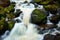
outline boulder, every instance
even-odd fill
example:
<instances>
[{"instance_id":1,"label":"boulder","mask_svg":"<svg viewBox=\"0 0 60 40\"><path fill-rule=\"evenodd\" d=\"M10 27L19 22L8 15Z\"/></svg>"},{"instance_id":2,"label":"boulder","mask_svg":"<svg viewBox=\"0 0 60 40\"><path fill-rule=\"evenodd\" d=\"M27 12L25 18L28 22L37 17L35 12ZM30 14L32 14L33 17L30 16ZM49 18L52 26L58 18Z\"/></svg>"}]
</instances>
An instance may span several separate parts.
<instances>
[{"instance_id":1,"label":"boulder","mask_svg":"<svg viewBox=\"0 0 60 40\"><path fill-rule=\"evenodd\" d=\"M44 40L54 40L55 36L50 34L46 34L48 35L45 35Z\"/></svg>"},{"instance_id":2,"label":"boulder","mask_svg":"<svg viewBox=\"0 0 60 40\"><path fill-rule=\"evenodd\" d=\"M45 14L45 12L38 9L36 9L32 12L31 17L31 23L38 24L42 23L46 23L47 19L47 14Z\"/></svg>"}]
</instances>

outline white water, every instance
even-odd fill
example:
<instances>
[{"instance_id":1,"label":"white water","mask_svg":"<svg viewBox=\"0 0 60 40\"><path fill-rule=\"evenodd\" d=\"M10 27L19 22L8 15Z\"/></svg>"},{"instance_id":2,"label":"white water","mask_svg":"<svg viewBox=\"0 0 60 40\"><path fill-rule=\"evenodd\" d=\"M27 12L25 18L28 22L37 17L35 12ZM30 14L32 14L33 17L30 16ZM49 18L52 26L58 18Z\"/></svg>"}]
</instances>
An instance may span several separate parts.
<instances>
[{"instance_id":1,"label":"white water","mask_svg":"<svg viewBox=\"0 0 60 40\"><path fill-rule=\"evenodd\" d=\"M2 40L43 40L44 36L50 32L50 29L47 33L43 34L38 34L38 32L35 24L30 23L31 14L34 9L35 9L34 4L30 3L28 6L28 3L22 3L27 0L11 0L14 2L16 2L15 9L15 13L17 9L20 9L22 12L19 17L15 18L14 20L18 19L21 20L21 23L15 23L14 27L11 31L9 35L6 37L6 33L1 37L5 39ZM47 17L48 21L47 19L47 24L53 24L49 21L49 17L53 16L51 14ZM55 35L57 34L55 34L56 32L60 33L60 31L58 31L55 29L54 28L55 31L50 34ZM42 9L44 7L42 6L38 6L37 9ZM26 1L30 2L32 0L28 0ZM60 23L57 25L60 27L59 25ZM23 18L24 19L21 18L22 16Z\"/></svg>"},{"instance_id":2,"label":"white water","mask_svg":"<svg viewBox=\"0 0 60 40\"><path fill-rule=\"evenodd\" d=\"M19 9L24 13L20 13L24 15L20 15L19 17L17 17L17 19L20 18L19 19L23 21L20 23L15 23L14 27L8 36L2 40L43 40L43 38L45 34L42 35L38 34L38 32L36 26L34 24L30 23L31 14L32 12L35 8L33 4L31 2L28 6L28 3L23 3L25 0L14 0L15 3L16 1L15 11L16 13L16 9ZM21 16L23 16L23 19L21 19ZM27 0L29 2L32 0ZM22 3L20 3L21 1Z\"/></svg>"},{"instance_id":3,"label":"white water","mask_svg":"<svg viewBox=\"0 0 60 40\"><path fill-rule=\"evenodd\" d=\"M52 23L51 23L49 19L52 15L50 12L48 17L47 15L47 24L54 24Z\"/></svg>"},{"instance_id":4,"label":"white water","mask_svg":"<svg viewBox=\"0 0 60 40\"><path fill-rule=\"evenodd\" d=\"M15 8L15 13L17 9L20 9L22 12L19 17L15 18L14 20L18 19L21 20L21 23L15 23L14 27L11 31L9 35L6 37L6 33L1 37L5 39L2 40L43 40L44 36L50 32L50 29L47 33L43 34L38 34L38 32L35 24L30 23L31 14L34 9L35 9L34 4L30 3L28 6L28 3L32 0L11 0L12 3L12 1L16 3ZM49 21L49 17L53 16L51 14L47 17L48 21L47 19L47 24L53 24ZM55 29L54 28L55 31L50 34L55 35L57 34L55 34L56 32L60 33L60 31L58 31ZM38 6L37 9L42 9L44 7L42 6ZM27 3L22 3L26 1L27 1L29 2ZM60 23L57 25L60 27L59 25ZM21 18L22 16L23 18L24 19Z\"/></svg>"}]
</instances>

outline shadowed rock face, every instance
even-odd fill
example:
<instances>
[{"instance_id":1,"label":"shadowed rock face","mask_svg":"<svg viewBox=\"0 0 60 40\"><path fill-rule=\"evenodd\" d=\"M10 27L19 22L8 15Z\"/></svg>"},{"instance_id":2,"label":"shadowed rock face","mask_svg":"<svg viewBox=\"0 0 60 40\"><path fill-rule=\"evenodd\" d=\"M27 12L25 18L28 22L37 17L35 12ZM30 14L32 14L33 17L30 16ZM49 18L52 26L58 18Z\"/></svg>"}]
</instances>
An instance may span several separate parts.
<instances>
[{"instance_id":1,"label":"shadowed rock face","mask_svg":"<svg viewBox=\"0 0 60 40\"><path fill-rule=\"evenodd\" d=\"M10 3L10 1L8 0L0 0L0 6L5 7L7 7Z\"/></svg>"},{"instance_id":2,"label":"shadowed rock face","mask_svg":"<svg viewBox=\"0 0 60 40\"><path fill-rule=\"evenodd\" d=\"M60 19L60 15L53 15L52 17L51 15L50 21L55 24L57 24L58 23Z\"/></svg>"},{"instance_id":3,"label":"shadowed rock face","mask_svg":"<svg viewBox=\"0 0 60 40\"><path fill-rule=\"evenodd\" d=\"M57 28L57 25L51 24L40 24L38 28L39 29L43 28L44 29L50 29Z\"/></svg>"},{"instance_id":4,"label":"shadowed rock face","mask_svg":"<svg viewBox=\"0 0 60 40\"><path fill-rule=\"evenodd\" d=\"M60 40L60 34L58 34L56 35L54 40Z\"/></svg>"},{"instance_id":5,"label":"shadowed rock face","mask_svg":"<svg viewBox=\"0 0 60 40\"><path fill-rule=\"evenodd\" d=\"M54 35L47 34L46 36L45 34L44 40L54 40Z\"/></svg>"},{"instance_id":6,"label":"shadowed rock face","mask_svg":"<svg viewBox=\"0 0 60 40\"><path fill-rule=\"evenodd\" d=\"M47 34L46 36L45 34L44 40L60 40L60 34L53 35L49 34Z\"/></svg>"}]
</instances>

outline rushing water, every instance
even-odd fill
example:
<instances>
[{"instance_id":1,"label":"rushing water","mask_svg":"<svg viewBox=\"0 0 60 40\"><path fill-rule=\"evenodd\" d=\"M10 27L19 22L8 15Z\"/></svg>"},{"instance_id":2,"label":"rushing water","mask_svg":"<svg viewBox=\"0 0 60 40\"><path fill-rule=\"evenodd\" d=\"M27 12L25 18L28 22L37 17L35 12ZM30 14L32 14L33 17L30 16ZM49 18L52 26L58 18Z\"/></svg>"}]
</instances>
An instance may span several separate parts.
<instances>
[{"instance_id":1,"label":"rushing water","mask_svg":"<svg viewBox=\"0 0 60 40\"><path fill-rule=\"evenodd\" d=\"M18 19L22 22L18 23L15 23L14 27L11 31L9 35L6 37L6 33L1 37L5 39L2 40L43 40L44 36L49 33L51 32L52 35L53 33L55 35L56 32L60 32L55 29L52 29L55 31L53 32L50 31L52 30L48 30L48 32L43 34L38 34L37 28L35 27L38 27L34 24L30 23L31 15L32 11L35 9L36 9L34 5L35 4L29 3L33 0L11 0L12 3L12 1L16 3L15 7L15 11L14 11L15 13L17 9L20 9L22 12L19 17L15 18L15 20ZM49 20L48 18L53 15L50 14L47 18L47 24L52 24ZM42 9L44 7L39 5L38 5L37 9ZM27 1L27 3L23 3L26 1ZM57 24L58 26L60 25L58 24ZM4 36L5 36L5 37L4 38Z\"/></svg>"},{"instance_id":2,"label":"rushing water","mask_svg":"<svg viewBox=\"0 0 60 40\"><path fill-rule=\"evenodd\" d=\"M30 0L26 0L28 3L23 3L25 0L16 0L13 2L16 2L15 11L15 13L17 9L20 9L22 12L20 16L16 18L19 18L21 21L21 23L15 23L14 27L8 36L2 40L43 40L44 34L42 35L38 34L38 32L36 27L37 26L31 23L30 22L31 14L32 12L35 8L33 4L28 2L32 1ZM20 17L23 16L23 18ZM12 0L12 1L13 1L13 0Z\"/></svg>"},{"instance_id":3,"label":"rushing water","mask_svg":"<svg viewBox=\"0 0 60 40\"><path fill-rule=\"evenodd\" d=\"M52 15L50 12L48 17L47 15L47 24L54 24L52 23L51 23L49 19Z\"/></svg>"}]
</instances>

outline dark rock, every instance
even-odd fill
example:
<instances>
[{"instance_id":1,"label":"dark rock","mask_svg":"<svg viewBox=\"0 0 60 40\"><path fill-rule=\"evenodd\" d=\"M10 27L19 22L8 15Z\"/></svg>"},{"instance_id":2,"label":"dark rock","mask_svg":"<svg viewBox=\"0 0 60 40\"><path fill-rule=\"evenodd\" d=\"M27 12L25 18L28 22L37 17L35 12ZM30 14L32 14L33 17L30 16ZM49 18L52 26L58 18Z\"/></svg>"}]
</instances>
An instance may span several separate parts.
<instances>
[{"instance_id":1,"label":"dark rock","mask_svg":"<svg viewBox=\"0 0 60 40\"><path fill-rule=\"evenodd\" d=\"M50 30L49 33L53 33L55 31L54 28L52 29L48 29Z\"/></svg>"},{"instance_id":2,"label":"dark rock","mask_svg":"<svg viewBox=\"0 0 60 40\"><path fill-rule=\"evenodd\" d=\"M43 34L48 32L50 30L46 29L48 30L43 29L39 31L39 34Z\"/></svg>"},{"instance_id":3,"label":"dark rock","mask_svg":"<svg viewBox=\"0 0 60 40\"><path fill-rule=\"evenodd\" d=\"M60 8L58 8L57 11L59 14L60 16Z\"/></svg>"},{"instance_id":4,"label":"dark rock","mask_svg":"<svg viewBox=\"0 0 60 40\"><path fill-rule=\"evenodd\" d=\"M58 6L54 4L47 4L49 5L45 5L44 8L52 14L56 14L57 12Z\"/></svg>"},{"instance_id":5,"label":"dark rock","mask_svg":"<svg viewBox=\"0 0 60 40\"><path fill-rule=\"evenodd\" d=\"M22 21L18 19L17 20L16 18L16 22L19 23Z\"/></svg>"},{"instance_id":6,"label":"dark rock","mask_svg":"<svg viewBox=\"0 0 60 40\"><path fill-rule=\"evenodd\" d=\"M0 6L5 7L9 6L10 4L10 0L0 0Z\"/></svg>"},{"instance_id":7,"label":"dark rock","mask_svg":"<svg viewBox=\"0 0 60 40\"><path fill-rule=\"evenodd\" d=\"M47 25L45 24L40 24L39 27L40 28L46 29Z\"/></svg>"},{"instance_id":8,"label":"dark rock","mask_svg":"<svg viewBox=\"0 0 60 40\"><path fill-rule=\"evenodd\" d=\"M59 31L60 31L60 27L55 28Z\"/></svg>"},{"instance_id":9,"label":"dark rock","mask_svg":"<svg viewBox=\"0 0 60 40\"><path fill-rule=\"evenodd\" d=\"M60 34L59 33L57 34L56 35L54 39L55 40L60 40Z\"/></svg>"},{"instance_id":10,"label":"dark rock","mask_svg":"<svg viewBox=\"0 0 60 40\"><path fill-rule=\"evenodd\" d=\"M57 24L58 23L60 19L60 15L54 15L50 17L50 21L54 24Z\"/></svg>"},{"instance_id":11,"label":"dark rock","mask_svg":"<svg viewBox=\"0 0 60 40\"><path fill-rule=\"evenodd\" d=\"M57 28L57 25L51 24L40 24L40 28L46 29L50 29Z\"/></svg>"},{"instance_id":12,"label":"dark rock","mask_svg":"<svg viewBox=\"0 0 60 40\"><path fill-rule=\"evenodd\" d=\"M21 9L17 9L15 13L15 17L19 17L19 15L23 12L19 10Z\"/></svg>"},{"instance_id":13,"label":"dark rock","mask_svg":"<svg viewBox=\"0 0 60 40\"><path fill-rule=\"evenodd\" d=\"M10 2L10 3L15 5L17 3L13 2Z\"/></svg>"},{"instance_id":14,"label":"dark rock","mask_svg":"<svg viewBox=\"0 0 60 40\"><path fill-rule=\"evenodd\" d=\"M57 10L50 10L50 13L53 14L57 14Z\"/></svg>"},{"instance_id":15,"label":"dark rock","mask_svg":"<svg viewBox=\"0 0 60 40\"><path fill-rule=\"evenodd\" d=\"M55 36L50 34L46 34L48 35L45 35L44 40L54 40L54 38Z\"/></svg>"},{"instance_id":16,"label":"dark rock","mask_svg":"<svg viewBox=\"0 0 60 40\"><path fill-rule=\"evenodd\" d=\"M48 29L58 28L57 27L57 25L51 24L47 24Z\"/></svg>"}]
</instances>

